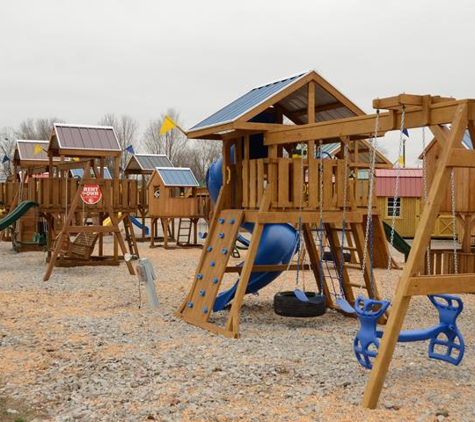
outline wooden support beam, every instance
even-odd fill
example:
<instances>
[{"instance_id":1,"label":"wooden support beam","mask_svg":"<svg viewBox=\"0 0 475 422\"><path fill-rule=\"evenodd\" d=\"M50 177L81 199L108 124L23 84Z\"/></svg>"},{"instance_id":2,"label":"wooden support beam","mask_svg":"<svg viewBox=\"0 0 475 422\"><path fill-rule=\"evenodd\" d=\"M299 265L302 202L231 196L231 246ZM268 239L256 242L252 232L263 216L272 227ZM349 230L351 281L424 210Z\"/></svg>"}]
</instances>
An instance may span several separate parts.
<instances>
[{"instance_id":1,"label":"wooden support beam","mask_svg":"<svg viewBox=\"0 0 475 422\"><path fill-rule=\"evenodd\" d=\"M404 296L430 295L437 294L452 294L475 293L475 273L471 274L454 274L434 275L411 277L404 292Z\"/></svg>"},{"instance_id":2,"label":"wooden support beam","mask_svg":"<svg viewBox=\"0 0 475 422\"><path fill-rule=\"evenodd\" d=\"M264 143L265 145L280 144L289 144L303 142L314 139L330 140L334 140L342 136L354 136L364 134L370 134L374 132L376 114L343 119L333 120L325 122L289 127L285 129L277 130L268 132ZM450 101L433 104L430 107L430 125L448 124L454 121L454 117L459 107L464 105L470 109L475 107L475 100L463 100L457 101ZM397 112L395 119L391 112L381 113L379 117L378 134L394 130L394 123L399 128L401 120L401 113ZM426 124L427 117L425 112L421 109L414 109L405 111L405 127L408 128L420 127Z\"/></svg>"},{"instance_id":3,"label":"wooden support beam","mask_svg":"<svg viewBox=\"0 0 475 422\"><path fill-rule=\"evenodd\" d=\"M475 150L458 149L454 149L451 154L451 158L448 164L449 167L475 168Z\"/></svg>"},{"instance_id":4,"label":"wooden support beam","mask_svg":"<svg viewBox=\"0 0 475 422\"><path fill-rule=\"evenodd\" d=\"M291 221L298 221L299 217L301 218L301 222L310 224L320 220L320 213L317 211L309 211L306 210L302 211L290 211L279 213L281 212L265 212L259 213L250 211L246 211L244 221L262 224L285 223ZM341 223L342 218L341 215L341 211L323 211L323 223ZM363 211L347 211L346 218L347 223L363 223Z\"/></svg>"}]
</instances>

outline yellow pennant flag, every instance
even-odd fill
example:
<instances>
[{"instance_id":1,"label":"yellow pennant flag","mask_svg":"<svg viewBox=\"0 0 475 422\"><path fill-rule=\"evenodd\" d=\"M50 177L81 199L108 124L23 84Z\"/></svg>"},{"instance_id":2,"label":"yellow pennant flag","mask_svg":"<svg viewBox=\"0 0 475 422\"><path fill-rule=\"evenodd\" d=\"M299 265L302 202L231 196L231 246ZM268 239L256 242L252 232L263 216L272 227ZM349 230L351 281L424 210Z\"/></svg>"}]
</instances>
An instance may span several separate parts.
<instances>
[{"instance_id":1,"label":"yellow pennant flag","mask_svg":"<svg viewBox=\"0 0 475 422\"><path fill-rule=\"evenodd\" d=\"M398 162L402 165L400 166L404 167L404 161L403 156L400 156L398 160Z\"/></svg>"},{"instance_id":2,"label":"yellow pennant flag","mask_svg":"<svg viewBox=\"0 0 475 422\"><path fill-rule=\"evenodd\" d=\"M36 155L41 152L44 151L42 147L40 146L42 145L36 144L35 143L34 154L35 155Z\"/></svg>"},{"instance_id":3,"label":"yellow pennant flag","mask_svg":"<svg viewBox=\"0 0 475 422\"><path fill-rule=\"evenodd\" d=\"M167 116L165 116L159 134L162 135L166 133L172 129L178 126L172 119Z\"/></svg>"}]
</instances>

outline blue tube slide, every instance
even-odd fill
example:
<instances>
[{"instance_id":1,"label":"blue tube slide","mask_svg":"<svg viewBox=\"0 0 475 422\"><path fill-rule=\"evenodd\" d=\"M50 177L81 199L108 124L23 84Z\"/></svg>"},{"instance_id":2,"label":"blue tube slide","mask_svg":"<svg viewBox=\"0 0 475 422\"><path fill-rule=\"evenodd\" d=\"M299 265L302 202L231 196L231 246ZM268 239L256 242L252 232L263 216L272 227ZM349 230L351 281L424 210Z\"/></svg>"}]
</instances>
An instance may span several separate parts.
<instances>
[{"instance_id":1,"label":"blue tube slide","mask_svg":"<svg viewBox=\"0 0 475 422\"><path fill-rule=\"evenodd\" d=\"M299 237L295 229L289 224L266 224L263 231L255 258L255 265L284 265L288 264L297 248ZM206 179L208 190L213 201L216 202L223 181L222 170L222 158L220 158L209 167ZM246 293L256 293L261 289L270 283L280 275L279 271L261 273L253 272L250 277ZM220 293L217 297L213 307L214 312L222 310L234 297L237 289L238 281L233 286L227 290ZM245 223L242 228L252 233L253 228L253 224Z\"/></svg>"},{"instance_id":2,"label":"blue tube slide","mask_svg":"<svg viewBox=\"0 0 475 422\"><path fill-rule=\"evenodd\" d=\"M130 218L133 224L140 229L144 228L143 227L142 223L136 218L132 216L130 216ZM149 229L146 225L145 227L145 235L148 236L149 234Z\"/></svg>"}]
</instances>

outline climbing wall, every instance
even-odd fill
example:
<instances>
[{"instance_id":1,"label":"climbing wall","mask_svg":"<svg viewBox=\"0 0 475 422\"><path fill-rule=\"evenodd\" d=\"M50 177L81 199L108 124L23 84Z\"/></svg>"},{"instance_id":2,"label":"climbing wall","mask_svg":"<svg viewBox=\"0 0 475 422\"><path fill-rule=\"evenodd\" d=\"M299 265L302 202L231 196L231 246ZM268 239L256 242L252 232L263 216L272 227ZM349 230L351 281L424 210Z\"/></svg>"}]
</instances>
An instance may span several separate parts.
<instances>
[{"instance_id":1,"label":"climbing wall","mask_svg":"<svg viewBox=\"0 0 475 422\"><path fill-rule=\"evenodd\" d=\"M205 326L211 313L224 274L238 234L243 217L243 210L223 210L214 221L207 238L194 279L192 287L185 302L176 314L189 322L201 326Z\"/></svg>"}]
</instances>

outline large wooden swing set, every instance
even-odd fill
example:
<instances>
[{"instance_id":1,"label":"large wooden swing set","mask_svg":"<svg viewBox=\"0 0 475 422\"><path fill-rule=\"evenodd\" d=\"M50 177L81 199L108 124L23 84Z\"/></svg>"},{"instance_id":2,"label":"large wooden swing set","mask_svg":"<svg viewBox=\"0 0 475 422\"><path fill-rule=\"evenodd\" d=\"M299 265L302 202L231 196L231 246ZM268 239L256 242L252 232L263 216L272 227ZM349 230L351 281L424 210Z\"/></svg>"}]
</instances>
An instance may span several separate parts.
<instances>
[{"instance_id":1,"label":"large wooden swing set","mask_svg":"<svg viewBox=\"0 0 475 422\"><path fill-rule=\"evenodd\" d=\"M430 127L440 148L427 199L408 259L400 278L380 347L363 399L363 406L371 408L376 407L410 301L413 296L449 293L475 293L475 273L433 275L424 273L424 258L430 239L432 230L448 187L451 170L455 168L475 168L475 151L464 148L461 142L467 129L471 138L475 140L475 100L457 100L446 98L403 94L395 97L374 100L373 107L380 110L390 110L379 115L379 135L392 130L397 130L401 122L402 108L405 107L405 128ZM268 144L287 144L292 139L297 142L319 139L327 140L340 136L352 137L371 134L375 124L376 114L351 119L306 125L302 127L271 132L267 134L266 140Z\"/></svg>"}]
</instances>

